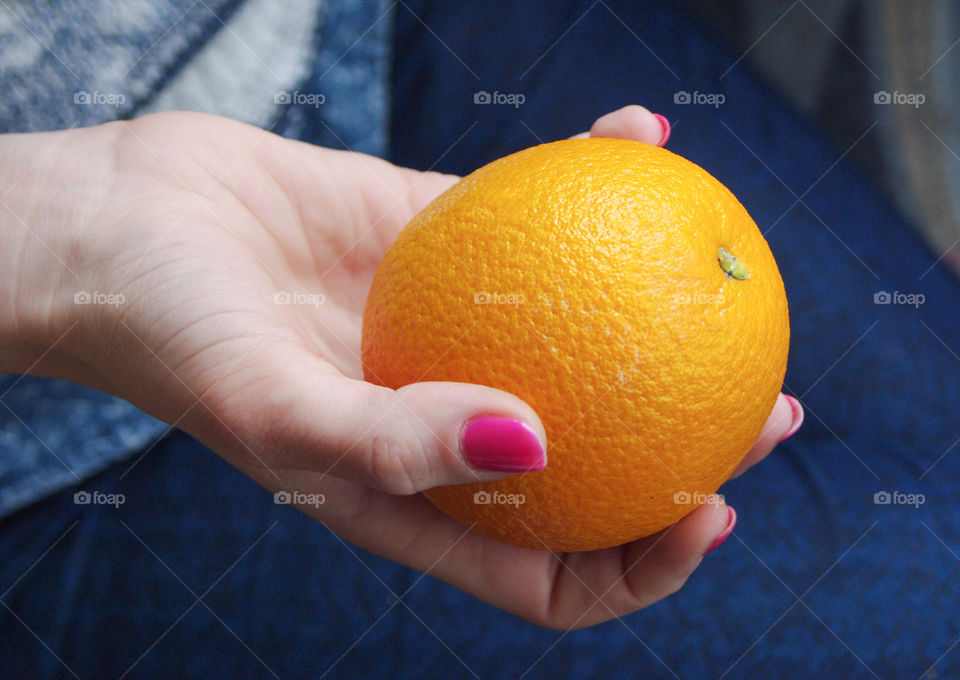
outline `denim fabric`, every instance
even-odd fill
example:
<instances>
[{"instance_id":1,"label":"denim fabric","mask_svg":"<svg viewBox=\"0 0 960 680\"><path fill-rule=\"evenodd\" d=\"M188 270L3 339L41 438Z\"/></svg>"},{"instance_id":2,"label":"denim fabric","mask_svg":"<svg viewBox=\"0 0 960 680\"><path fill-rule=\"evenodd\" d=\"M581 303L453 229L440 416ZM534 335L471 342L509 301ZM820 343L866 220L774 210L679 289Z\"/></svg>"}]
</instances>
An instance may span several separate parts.
<instances>
[{"instance_id":1,"label":"denim fabric","mask_svg":"<svg viewBox=\"0 0 960 680\"><path fill-rule=\"evenodd\" d=\"M126 457L161 437L170 429L166 425L146 415L128 403L101 392L62 381L4 374L0 379L0 473L0 514L7 514L57 489L78 484L85 478Z\"/></svg>"},{"instance_id":2,"label":"denim fabric","mask_svg":"<svg viewBox=\"0 0 960 680\"><path fill-rule=\"evenodd\" d=\"M178 69L226 22L241 0L165 0L159 3L146 0L114 0L98 3L79 3L66 0L54 0L42 3L15 2L6 4L0 14L0 92L0 132L52 130L89 125L132 116L140 105L149 100Z\"/></svg>"},{"instance_id":3,"label":"denim fabric","mask_svg":"<svg viewBox=\"0 0 960 680\"><path fill-rule=\"evenodd\" d=\"M342 0L328 3L314 71L300 87L305 94L324 94L324 104L318 107L305 103L292 105L274 130L285 136L332 148L345 149L381 156L387 153L389 121L390 32L393 5L385 0Z\"/></svg>"}]
</instances>

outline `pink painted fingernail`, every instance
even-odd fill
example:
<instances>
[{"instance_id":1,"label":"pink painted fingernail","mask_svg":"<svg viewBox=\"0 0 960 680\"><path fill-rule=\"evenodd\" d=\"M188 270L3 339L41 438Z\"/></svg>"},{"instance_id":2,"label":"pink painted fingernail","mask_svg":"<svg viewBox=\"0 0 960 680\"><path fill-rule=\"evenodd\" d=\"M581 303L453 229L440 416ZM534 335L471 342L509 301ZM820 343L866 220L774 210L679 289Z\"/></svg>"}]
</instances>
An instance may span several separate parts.
<instances>
[{"instance_id":1,"label":"pink painted fingernail","mask_svg":"<svg viewBox=\"0 0 960 680\"><path fill-rule=\"evenodd\" d=\"M659 146L664 146L670 137L671 130L671 126L667 118L660 114L653 114L660 124L662 129L662 135L657 144Z\"/></svg>"},{"instance_id":2,"label":"pink painted fingernail","mask_svg":"<svg viewBox=\"0 0 960 680\"><path fill-rule=\"evenodd\" d=\"M470 465L481 470L514 472L543 470L546 466L546 456L539 438L532 428L522 421L510 418L486 416L472 419L466 425L461 436L461 443L464 456Z\"/></svg>"},{"instance_id":3,"label":"pink painted fingernail","mask_svg":"<svg viewBox=\"0 0 960 680\"><path fill-rule=\"evenodd\" d=\"M802 406L798 400L793 397L788 395L784 395L791 407L793 420L790 429L784 434L780 440L780 442L784 441L794 435L800 428L804 420L804 411Z\"/></svg>"},{"instance_id":4,"label":"pink painted fingernail","mask_svg":"<svg viewBox=\"0 0 960 680\"><path fill-rule=\"evenodd\" d=\"M736 524L737 518L737 514L733 507L727 505L728 511L728 522L726 527L708 547L704 554L705 555L711 552L720 546L731 534Z\"/></svg>"}]
</instances>

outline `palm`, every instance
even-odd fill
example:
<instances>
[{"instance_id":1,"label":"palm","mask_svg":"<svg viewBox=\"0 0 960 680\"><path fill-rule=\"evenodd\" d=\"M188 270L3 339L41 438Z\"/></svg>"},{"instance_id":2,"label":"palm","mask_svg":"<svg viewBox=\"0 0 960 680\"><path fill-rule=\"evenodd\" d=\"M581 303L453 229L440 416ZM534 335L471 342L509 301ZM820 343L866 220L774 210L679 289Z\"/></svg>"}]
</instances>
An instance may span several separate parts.
<instances>
[{"instance_id":1,"label":"palm","mask_svg":"<svg viewBox=\"0 0 960 680\"><path fill-rule=\"evenodd\" d=\"M112 191L137 206L133 211L109 209L122 219L115 232L122 234L103 255L104 260L125 262L126 266L113 272L112 289L126 293L126 308L139 307L138 314L124 314L123 325L138 338L125 337L120 325L117 341L130 347L136 339L154 349L174 375L158 376L169 385L182 381L203 391L212 387L217 374L203 376L209 366L229 359L241 345L297 343L344 375L360 379L360 334L363 305L370 282L383 253L409 218L456 178L412 172L373 158L284 141L249 126L187 114L167 114L126 123L118 145L118 182ZM137 385L108 385L137 402L143 399ZM171 337L186 338L185 342L168 342ZM178 416L165 411L160 417ZM177 313L166 313L175 304Z\"/></svg>"}]
</instances>

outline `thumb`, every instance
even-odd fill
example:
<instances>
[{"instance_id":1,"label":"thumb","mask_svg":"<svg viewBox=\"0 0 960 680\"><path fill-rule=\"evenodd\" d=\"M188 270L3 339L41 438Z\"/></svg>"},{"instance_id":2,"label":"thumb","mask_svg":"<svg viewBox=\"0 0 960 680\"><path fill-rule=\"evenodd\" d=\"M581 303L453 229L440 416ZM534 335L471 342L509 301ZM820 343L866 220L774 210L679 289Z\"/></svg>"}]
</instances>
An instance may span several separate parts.
<instances>
[{"instance_id":1,"label":"thumb","mask_svg":"<svg viewBox=\"0 0 960 680\"><path fill-rule=\"evenodd\" d=\"M629 105L598 118L593 124L589 132L584 132L574 136L574 138L604 137L635 140L658 146L664 146L670 137L671 127L669 122L663 115L653 113L640 105Z\"/></svg>"},{"instance_id":2,"label":"thumb","mask_svg":"<svg viewBox=\"0 0 960 680\"><path fill-rule=\"evenodd\" d=\"M256 465L275 469L300 469L334 475L392 494L411 494L437 486L499 479L520 472L541 470L546 464L544 428L534 411L524 401L503 391L472 384L440 382L416 383L394 390L332 373L330 366L318 360L317 370L304 370L302 359L296 369L275 373L268 388L259 382L256 406L244 409L242 426L259 450Z\"/></svg>"}]
</instances>

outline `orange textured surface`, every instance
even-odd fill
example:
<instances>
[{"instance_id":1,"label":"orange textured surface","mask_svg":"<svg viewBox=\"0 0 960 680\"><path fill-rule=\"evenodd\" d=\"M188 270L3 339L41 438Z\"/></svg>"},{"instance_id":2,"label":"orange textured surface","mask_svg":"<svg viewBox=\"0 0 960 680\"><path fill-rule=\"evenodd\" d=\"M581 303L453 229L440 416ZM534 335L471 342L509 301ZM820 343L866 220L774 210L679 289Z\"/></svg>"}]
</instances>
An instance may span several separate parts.
<instances>
[{"instance_id":1,"label":"orange textured surface","mask_svg":"<svg viewBox=\"0 0 960 680\"><path fill-rule=\"evenodd\" d=\"M394 388L418 381L457 381L488 385L514 393L538 411L548 435L548 468L495 482L435 488L425 494L438 508L477 531L514 545L559 551L591 550L621 544L663 529L694 509L695 503L676 503L678 492L695 500L715 491L726 480L758 436L776 400L785 372L789 339L787 302L780 274L766 242L745 209L723 185L698 166L662 148L622 139L565 140L534 147L495 161L458 182L415 217L389 249L374 278L363 319L362 358L366 380ZM748 268L750 277L739 281L725 274L717 257L722 246ZM474 503L474 493L480 489L524 496L521 505Z\"/></svg>"}]
</instances>

